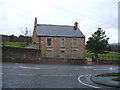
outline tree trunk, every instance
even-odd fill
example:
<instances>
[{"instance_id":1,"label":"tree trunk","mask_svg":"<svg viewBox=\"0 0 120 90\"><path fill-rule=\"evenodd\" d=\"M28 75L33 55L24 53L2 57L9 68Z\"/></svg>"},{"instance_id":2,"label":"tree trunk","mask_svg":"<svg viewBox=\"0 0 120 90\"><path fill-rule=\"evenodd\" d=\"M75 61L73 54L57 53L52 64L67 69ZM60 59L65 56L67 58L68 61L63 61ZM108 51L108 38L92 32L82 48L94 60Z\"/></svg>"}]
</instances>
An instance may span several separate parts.
<instances>
[{"instance_id":1,"label":"tree trunk","mask_svg":"<svg viewBox=\"0 0 120 90\"><path fill-rule=\"evenodd\" d=\"M98 54L97 52L95 56L96 56L96 60L98 64L98 57L99 59Z\"/></svg>"},{"instance_id":2,"label":"tree trunk","mask_svg":"<svg viewBox=\"0 0 120 90\"><path fill-rule=\"evenodd\" d=\"M98 53L95 53L94 56L95 63L96 61L98 64Z\"/></svg>"}]
</instances>

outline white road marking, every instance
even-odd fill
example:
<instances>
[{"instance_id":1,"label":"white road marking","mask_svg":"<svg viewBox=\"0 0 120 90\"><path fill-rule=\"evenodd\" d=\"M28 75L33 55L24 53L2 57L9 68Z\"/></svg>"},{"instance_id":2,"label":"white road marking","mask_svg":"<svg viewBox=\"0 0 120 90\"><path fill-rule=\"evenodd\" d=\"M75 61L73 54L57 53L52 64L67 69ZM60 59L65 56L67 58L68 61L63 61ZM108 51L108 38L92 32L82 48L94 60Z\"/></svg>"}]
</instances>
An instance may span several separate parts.
<instances>
[{"instance_id":1,"label":"white road marking","mask_svg":"<svg viewBox=\"0 0 120 90\"><path fill-rule=\"evenodd\" d=\"M13 74L15 75L26 76L32 76L32 74L23 74L19 73L17 74Z\"/></svg>"},{"instance_id":2,"label":"white road marking","mask_svg":"<svg viewBox=\"0 0 120 90\"><path fill-rule=\"evenodd\" d=\"M0 75L4 74L5 75L14 75L27 76L33 76L37 74L31 74L19 73L5 73L7 74L3 73L0 73ZM61 75L63 74L59 75L61 74L48 75L47 74L45 75L40 74L39 76L47 77L51 76L52 77L56 76L54 77L66 77L71 76L69 77L74 76L76 75L63 75L65 74Z\"/></svg>"},{"instance_id":3,"label":"white road marking","mask_svg":"<svg viewBox=\"0 0 120 90\"><path fill-rule=\"evenodd\" d=\"M13 68L20 69L18 68L27 69L57 69L53 67L49 68L46 67L46 68L32 67L22 66L17 66L13 67L3 66L3 68Z\"/></svg>"},{"instance_id":4,"label":"white road marking","mask_svg":"<svg viewBox=\"0 0 120 90\"><path fill-rule=\"evenodd\" d=\"M85 66L82 68L94 68L90 66L89 66Z\"/></svg>"},{"instance_id":5,"label":"white road marking","mask_svg":"<svg viewBox=\"0 0 120 90\"><path fill-rule=\"evenodd\" d=\"M101 88L96 86L90 85L85 83L80 80L81 78L82 77L86 75L82 75L78 77L78 81L84 85L87 86L94 88Z\"/></svg>"},{"instance_id":6,"label":"white road marking","mask_svg":"<svg viewBox=\"0 0 120 90\"><path fill-rule=\"evenodd\" d=\"M88 76L93 76L91 74L87 74L89 75L85 75Z\"/></svg>"},{"instance_id":7,"label":"white road marking","mask_svg":"<svg viewBox=\"0 0 120 90\"><path fill-rule=\"evenodd\" d=\"M101 69L103 68L99 69L92 69L95 70L118 70L116 69L108 69L110 68L106 69Z\"/></svg>"},{"instance_id":8,"label":"white road marking","mask_svg":"<svg viewBox=\"0 0 120 90\"><path fill-rule=\"evenodd\" d=\"M3 73L1 74L8 75L21 75L19 76L23 75L26 76L24 75L28 76L32 76L32 74L28 74L16 73Z\"/></svg>"},{"instance_id":9,"label":"white road marking","mask_svg":"<svg viewBox=\"0 0 120 90\"><path fill-rule=\"evenodd\" d=\"M39 69L41 68L32 67L28 67L20 66L20 68L29 69Z\"/></svg>"}]
</instances>

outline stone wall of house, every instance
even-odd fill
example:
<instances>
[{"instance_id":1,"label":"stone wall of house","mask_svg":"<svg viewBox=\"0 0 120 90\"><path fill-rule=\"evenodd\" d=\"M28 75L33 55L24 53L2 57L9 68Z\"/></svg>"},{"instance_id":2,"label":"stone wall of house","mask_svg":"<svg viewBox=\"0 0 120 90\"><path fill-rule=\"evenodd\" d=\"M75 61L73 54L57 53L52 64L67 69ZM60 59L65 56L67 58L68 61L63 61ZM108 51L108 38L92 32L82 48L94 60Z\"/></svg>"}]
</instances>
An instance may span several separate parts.
<instances>
[{"instance_id":1,"label":"stone wall of house","mask_svg":"<svg viewBox=\"0 0 120 90\"><path fill-rule=\"evenodd\" d=\"M77 59L84 59L85 57L85 38L77 38L78 42L78 45L74 47L72 45L72 40L73 38L64 37L66 38L62 37L41 37L41 55L44 57L46 57L46 50L53 50L53 57L56 58L60 58L60 50L65 50L65 58L72 58L72 50L78 50L78 54ZM51 38L52 40L52 46L51 47L47 47L46 44L46 40L47 38ZM63 38L65 39L65 46L63 47L60 46L60 39Z\"/></svg>"}]
</instances>

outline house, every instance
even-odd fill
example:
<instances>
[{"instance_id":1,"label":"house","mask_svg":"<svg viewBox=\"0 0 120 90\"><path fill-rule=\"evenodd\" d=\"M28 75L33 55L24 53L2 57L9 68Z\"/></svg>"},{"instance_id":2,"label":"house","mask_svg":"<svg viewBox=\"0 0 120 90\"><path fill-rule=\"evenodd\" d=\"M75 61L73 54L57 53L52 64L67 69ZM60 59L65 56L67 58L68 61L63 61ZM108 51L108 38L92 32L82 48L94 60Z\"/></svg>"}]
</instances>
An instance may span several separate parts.
<instances>
[{"instance_id":1,"label":"house","mask_svg":"<svg viewBox=\"0 0 120 90\"><path fill-rule=\"evenodd\" d=\"M37 24L37 18L35 18L34 25L34 29L32 39L32 43L33 43L35 48L41 50L41 57L55 58L68 59L84 59L85 57L85 37L78 27L78 23L76 22L75 21L74 26L61 25L57 25L41 24Z\"/></svg>"}]
</instances>

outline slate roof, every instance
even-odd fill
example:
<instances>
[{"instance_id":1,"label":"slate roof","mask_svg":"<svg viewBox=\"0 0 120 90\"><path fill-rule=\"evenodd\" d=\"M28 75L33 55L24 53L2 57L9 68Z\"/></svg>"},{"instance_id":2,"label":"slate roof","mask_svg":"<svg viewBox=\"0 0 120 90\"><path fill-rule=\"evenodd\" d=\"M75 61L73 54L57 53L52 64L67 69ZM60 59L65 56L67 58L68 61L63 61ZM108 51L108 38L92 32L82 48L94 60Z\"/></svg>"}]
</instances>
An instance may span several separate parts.
<instances>
[{"instance_id":1,"label":"slate roof","mask_svg":"<svg viewBox=\"0 0 120 90\"><path fill-rule=\"evenodd\" d=\"M85 37L81 31L79 30L81 29L76 29L75 31L74 26L70 26L60 25L53 25L41 24L37 24L37 36L46 36L59 37L83 37L84 38Z\"/></svg>"}]
</instances>

